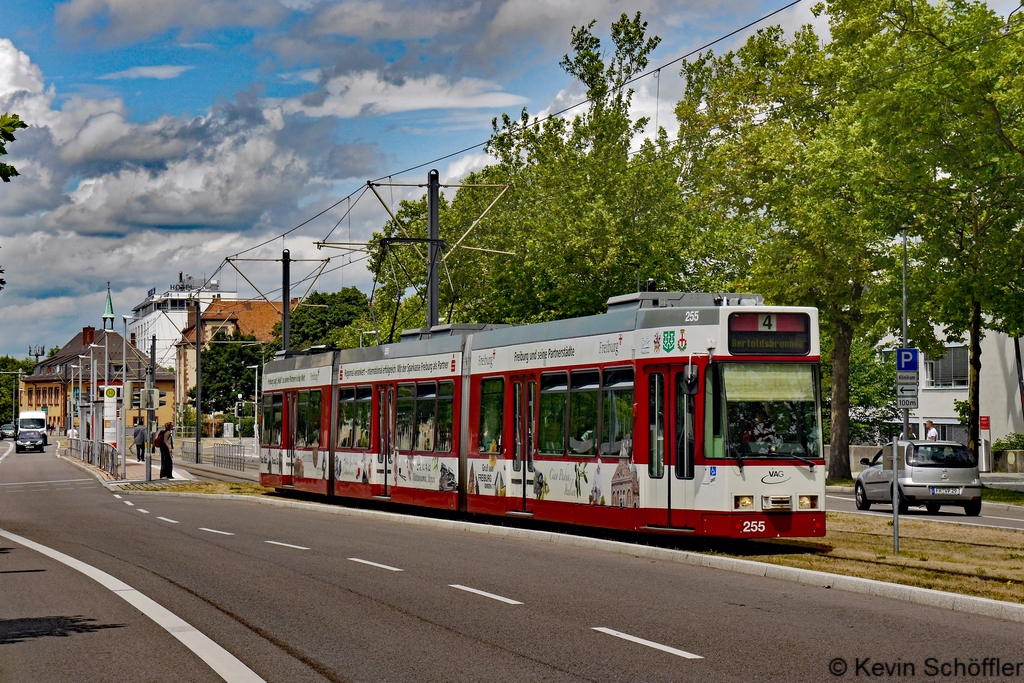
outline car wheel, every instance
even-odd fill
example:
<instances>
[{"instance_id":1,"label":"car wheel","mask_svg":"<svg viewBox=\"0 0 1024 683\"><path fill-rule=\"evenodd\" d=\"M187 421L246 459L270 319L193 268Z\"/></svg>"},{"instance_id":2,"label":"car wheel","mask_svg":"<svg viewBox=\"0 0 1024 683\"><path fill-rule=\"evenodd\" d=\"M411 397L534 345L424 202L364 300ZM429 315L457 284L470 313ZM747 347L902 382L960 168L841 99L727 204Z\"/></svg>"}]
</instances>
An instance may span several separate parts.
<instances>
[{"instance_id":1,"label":"car wheel","mask_svg":"<svg viewBox=\"0 0 1024 683\"><path fill-rule=\"evenodd\" d=\"M867 498L863 485L858 481L855 487L855 496L856 506L858 510L866 511L870 509L871 503Z\"/></svg>"},{"instance_id":2,"label":"car wheel","mask_svg":"<svg viewBox=\"0 0 1024 683\"><path fill-rule=\"evenodd\" d=\"M902 493L902 489L898 493L898 502L899 514L907 514L909 511L909 503L906 499Z\"/></svg>"},{"instance_id":3,"label":"car wheel","mask_svg":"<svg viewBox=\"0 0 1024 683\"><path fill-rule=\"evenodd\" d=\"M967 516L978 516L981 511L981 501L980 499L976 501L972 500L964 505L964 511Z\"/></svg>"},{"instance_id":4,"label":"car wheel","mask_svg":"<svg viewBox=\"0 0 1024 683\"><path fill-rule=\"evenodd\" d=\"M925 504L927 511L931 514L935 514L939 512L941 508L941 504L934 502L930 502Z\"/></svg>"},{"instance_id":5,"label":"car wheel","mask_svg":"<svg viewBox=\"0 0 1024 683\"><path fill-rule=\"evenodd\" d=\"M22 451L21 447L17 446L15 448L15 453L21 453Z\"/></svg>"}]
</instances>

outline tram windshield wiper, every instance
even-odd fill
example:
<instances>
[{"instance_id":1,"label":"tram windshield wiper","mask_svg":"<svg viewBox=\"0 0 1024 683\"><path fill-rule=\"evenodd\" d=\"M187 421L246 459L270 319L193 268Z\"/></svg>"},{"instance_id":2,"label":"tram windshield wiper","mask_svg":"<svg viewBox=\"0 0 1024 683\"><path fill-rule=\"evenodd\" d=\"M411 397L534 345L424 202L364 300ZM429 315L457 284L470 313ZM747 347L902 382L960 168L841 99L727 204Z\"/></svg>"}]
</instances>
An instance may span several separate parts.
<instances>
[{"instance_id":1,"label":"tram windshield wiper","mask_svg":"<svg viewBox=\"0 0 1024 683\"><path fill-rule=\"evenodd\" d=\"M809 458L791 453L778 453L773 455L773 457L781 457L795 459L801 461L809 466L810 471L814 472L815 463Z\"/></svg>"}]
</instances>

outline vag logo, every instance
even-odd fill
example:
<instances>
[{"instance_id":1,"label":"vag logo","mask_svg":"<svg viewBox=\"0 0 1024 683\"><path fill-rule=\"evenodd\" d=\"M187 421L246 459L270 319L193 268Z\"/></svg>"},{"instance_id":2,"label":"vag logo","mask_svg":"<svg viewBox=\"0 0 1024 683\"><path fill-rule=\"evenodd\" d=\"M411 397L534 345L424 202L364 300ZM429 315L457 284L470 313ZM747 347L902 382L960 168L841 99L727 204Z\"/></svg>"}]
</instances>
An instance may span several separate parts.
<instances>
[{"instance_id":1,"label":"vag logo","mask_svg":"<svg viewBox=\"0 0 1024 683\"><path fill-rule=\"evenodd\" d=\"M778 484L789 480L789 478L783 470L769 470L768 474L761 478L761 482L765 484Z\"/></svg>"}]
</instances>

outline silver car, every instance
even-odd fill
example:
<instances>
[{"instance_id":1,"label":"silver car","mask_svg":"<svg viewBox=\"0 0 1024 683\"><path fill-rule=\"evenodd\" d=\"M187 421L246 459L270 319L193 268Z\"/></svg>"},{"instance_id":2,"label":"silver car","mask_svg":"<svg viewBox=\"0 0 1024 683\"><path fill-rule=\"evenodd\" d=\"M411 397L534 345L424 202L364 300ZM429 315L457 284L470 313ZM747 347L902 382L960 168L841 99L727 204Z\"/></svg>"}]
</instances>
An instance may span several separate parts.
<instances>
[{"instance_id":1,"label":"silver car","mask_svg":"<svg viewBox=\"0 0 1024 683\"><path fill-rule=\"evenodd\" d=\"M943 505L963 506L966 516L978 516L981 510L981 484L977 462L968 449L960 443L948 441L901 441L898 446L899 462L899 507L902 514L910 507L924 505L929 513L937 513ZM884 447L873 459L862 458L861 462L865 467L858 476L855 486L855 496L858 509L867 510L875 503L892 504L892 447Z\"/></svg>"}]
</instances>

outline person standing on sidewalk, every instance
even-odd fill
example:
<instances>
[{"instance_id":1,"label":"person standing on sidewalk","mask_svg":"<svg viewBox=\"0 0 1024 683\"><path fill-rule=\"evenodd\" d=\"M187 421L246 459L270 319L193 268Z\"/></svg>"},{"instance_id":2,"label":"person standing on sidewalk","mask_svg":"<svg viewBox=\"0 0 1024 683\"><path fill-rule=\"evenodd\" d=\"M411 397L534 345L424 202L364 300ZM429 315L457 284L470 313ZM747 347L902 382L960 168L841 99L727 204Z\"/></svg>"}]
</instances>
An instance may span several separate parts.
<instances>
[{"instance_id":1,"label":"person standing on sidewalk","mask_svg":"<svg viewBox=\"0 0 1024 683\"><path fill-rule=\"evenodd\" d=\"M168 421L159 432L153 444L160 449L161 457L160 479L172 479L173 463L171 453L173 448L172 423Z\"/></svg>"},{"instance_id":2,"label":"person standing on sidewalk","mask_svg":"<svg viewBox=\"0 0 1024 683\"><path fill-rule=\"evenodd\" d=\"M137 462L143 462L144 460L145 447L149 439L148 431L143 423L137 418L133 433L133 440L135 445L137 458Z\"/></svg>"}]
</instances>

